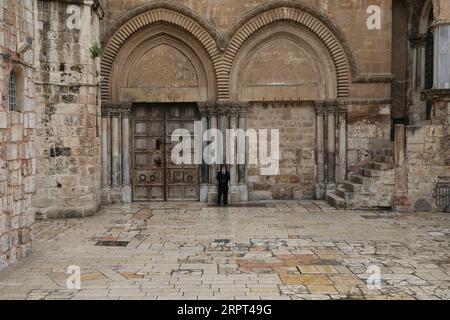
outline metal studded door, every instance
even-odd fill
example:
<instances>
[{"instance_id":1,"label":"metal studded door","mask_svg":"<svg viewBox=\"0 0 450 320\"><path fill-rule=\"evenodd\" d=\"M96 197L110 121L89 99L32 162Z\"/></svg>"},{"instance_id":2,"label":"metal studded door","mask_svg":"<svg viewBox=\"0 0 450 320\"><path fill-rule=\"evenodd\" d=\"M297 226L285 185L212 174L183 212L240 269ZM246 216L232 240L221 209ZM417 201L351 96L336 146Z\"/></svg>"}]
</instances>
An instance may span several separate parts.
<instances>
[{"instance_id":1,"label":"metal studded door","mask_svg":"<svg viewBox=\"0 0 450 320\"><path fill-rule=\"evenodd\" d=\"M171 142L172 132L177 129L184 128L189 130L193 135L194 123L198 118L198 113L195 105L185 104L169 104L161 105L139 104L134 106L133 111L133 197L134 201L199 201L199 177L200 173L199 166L193 165L176 165L171 160L172 147L176 144Z\"/></svg>"}]
</instances>

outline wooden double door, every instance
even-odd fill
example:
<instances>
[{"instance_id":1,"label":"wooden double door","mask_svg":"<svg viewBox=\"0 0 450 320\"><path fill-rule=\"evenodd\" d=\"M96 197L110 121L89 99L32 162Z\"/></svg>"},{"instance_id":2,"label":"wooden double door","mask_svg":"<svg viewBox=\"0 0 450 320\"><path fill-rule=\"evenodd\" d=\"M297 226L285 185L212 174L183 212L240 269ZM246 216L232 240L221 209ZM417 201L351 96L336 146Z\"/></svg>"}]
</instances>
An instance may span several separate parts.
<instances>
[{"instance_id":1,"label":"wooden double door","mask_svg":"<svg viewBox=\"0 0 450 320\"><path fill-rule=\"evenodd\" d=\"M186 129L190 132L192 141L194 141L194 122L200 118L196 104L134 104L132 113L133 147L133 201L199 201L200 166L187 164L177 165L173 163L171 157L172 149L179 142L171 142L171 135L175 129Z\"/></svg>"}]
</instances>

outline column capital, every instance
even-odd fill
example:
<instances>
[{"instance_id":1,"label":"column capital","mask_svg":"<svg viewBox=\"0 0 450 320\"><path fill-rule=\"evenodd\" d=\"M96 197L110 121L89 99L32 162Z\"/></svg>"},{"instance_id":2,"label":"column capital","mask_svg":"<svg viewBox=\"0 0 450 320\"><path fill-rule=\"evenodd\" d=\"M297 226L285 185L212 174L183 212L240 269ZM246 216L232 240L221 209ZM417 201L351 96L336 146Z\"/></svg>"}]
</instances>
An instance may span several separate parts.
<instances>
[{"instance_id":1,"label":"column capital","mask_svg":"<svg viewBox=\"0 0 450 320\"><path fill-rule=\"evenodd\" d=\"M199 111L202 117L208 117L217 115L217 111L215 107L215 103L209 103L203 102L205 103L199 103L197 104L199 109Z\"/></svg>"},{"instance_id":2,"label":"column capital","mask_svg":"<svg viewBox=\"0 0 450 320\"><path fill-rule=\"evenodd\" d=\"M319 101L316 101L314 102L317 114L333 113L337 113L337 112L339 108L339 102L336 100L323 100Z\"/></svg>"},{"instance_id":3,"label":"column capital","mask_svg":"<svg viewBox=\"0 0 450 320\"><path fill-rule=\"evenodd\" d=\"M409 38L410 44L412 48L425 47L427 43L428 39L428 35L426 34L424 35L420 35L412 36Z\"/></svg>"},{"instance_id":4,"label":"column capital","mask_svg":"<svg viewBox=\"0 0 450 320\"><path fill-rule=\"evenodd\" d=\"M216 104L216 108L219 113L224 115L237 116L241 116L246 114L249 106L249 102L239 101L218 101Z\"/></svg>"},{"instance_id":5,"label":"column capital","mask_svg":"<svg viewBox=\"0 0 450 320\"><path fill-rule=\"evenodd\" d=\"M125 103L103 103L101 108L102 114L102 116L107 117L118 117L129 118L131 114L131 110L132 104L127 102Z\"/></svg>"}]
</instances>

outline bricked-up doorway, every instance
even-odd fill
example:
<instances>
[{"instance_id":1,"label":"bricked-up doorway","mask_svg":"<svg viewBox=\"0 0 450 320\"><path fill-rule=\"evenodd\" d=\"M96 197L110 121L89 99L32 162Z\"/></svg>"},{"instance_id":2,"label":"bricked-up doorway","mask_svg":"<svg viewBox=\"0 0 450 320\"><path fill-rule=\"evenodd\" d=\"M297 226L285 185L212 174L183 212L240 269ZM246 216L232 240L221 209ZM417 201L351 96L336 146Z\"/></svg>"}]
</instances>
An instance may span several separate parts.
<instances>
[{"instance_id":1,"label":"bricked-up doorway","mask_svg":"<svg viewBox=\"0 0 450 320\"><path fill-rule=\"evenodd\" d=\"M157 104L139 103L132 106L132 122L133 142L132 146L133 162L133 201L199 201L200 177L200 166L194 165L176 165L171 160L172 149L178 142L171 142L171 136L174 130L183 128L190 131L194 142L194 122L200 119L197 105L190 103L171 103Z\"/></svg>"}]
</instances>

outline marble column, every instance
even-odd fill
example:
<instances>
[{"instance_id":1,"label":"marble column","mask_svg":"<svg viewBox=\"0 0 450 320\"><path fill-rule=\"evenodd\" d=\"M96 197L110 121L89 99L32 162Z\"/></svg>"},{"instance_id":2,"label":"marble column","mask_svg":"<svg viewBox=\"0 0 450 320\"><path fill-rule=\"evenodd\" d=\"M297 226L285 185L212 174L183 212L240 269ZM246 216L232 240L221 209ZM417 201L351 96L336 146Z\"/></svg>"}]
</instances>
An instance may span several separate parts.
<instances>
[{"instance_id":1,"label":"marble column","mask_svg":"<svg viewBox=\"0 0 450 320\"><path fill-rule=\"evenodd\" d=\"M228 164L226 163L227 155L227 150L226 141L227 129L229 129L229 122L228 111L225 106L220 108L219 113L219 129L222 134L223 138L223 148L221 148L222 152L220 159L219 164Z\"/></svg>"},{"instance_id":2,"label":"marble column","mask_svg":"<svg viewBox=\"0 0 450 320\"><path fill-rule=\"evenodd\" d=\"M101 150L102 162L102 203L107 204L122 202L132 202L131 169L131 150L130 141L131 137L130 120L131 104L122 103L120 104L106 104L102 105L102 133L101 142L102 146Z\"/></svg>"},{"instance_id":3,"label":"marble column","mask_svg":"<svg viewBox=\"0 0 450 320\"><path fill-rule=\"evenodd\" d=\"M246 181L246 164L238 164L238 176L239 184L240 202L248 202L249 198L248 189ZM238 126L240 130L246 131L247 127L247 111L248 105L244 103L241 107L238 114L239 117L238 122ZM238 140L238 144L241 148L238 148L238 159L244 159L244 162L246 162L246 137L239 136Z\"/></svg>"},{"instance_id":4,"label":"marble column","mask_svg":"<svg viewBox=\"0 0 450 320\"><path fill-rule=\"evenodd\" d=\"M336 153L336 128L335 123L336 125L335 111L333 108L329 108L327 115L327 163L327 190L334 190L336 183L335 179Z\"/></svg>"},{"instance_id":5,"label":"marble column","mask_svg":"<svg viewBox=\"0 0 450 320\"><path fill-rule=\"evenodd\" d=\"M202 140L201 150L202 156L201 175L200 198L200 202L204 203L208 202L209 184L210 179L209 174L209 166L206 162L203 156L204 151L208 145L208 142L203 138L208 128L209 121L208 116L209 116L208 112L208 108L206 104L198 105L201 114L202 132L202 137L201 142Z\"/></svg>"},{"instance_id":6,"label":"marble column","mask_svg":"<svg viewBox=\"0 0 450 320\"><path fill-rule=\"evenodd\" d=\"M130 134L130 114L125 110L122 114L122 202L128 203L132 201L131 173L131 164L130 157L131 153L130 142L131 137Z\"/></svg>"},{"instance_id":7,"label":"marble column","mask_svg":"<svg viewBox=\"0 0 450 320\"><path fill-rule=\"evenodd\" d=\"M324 121L325 117L325 113L323 109L318 109L316 117L317 141L317 146L316 144L317 152L317 174L316 197L318 199L324 199L325 197L325 137L324 135L325 125Z\"/></svg>"},{"instance_id":8,"label":"marble column","mask_svg":"<svg viewBox=\"0 0 450 320\"><path fill-rule=\"evenodd\" d=\"M109 115L107 111L102 113L102 126L101 131L102 129L101 144L101 159L102 181L102 188L108 188L111 184L111 177L109 167L108 146L109 148Z\"/></svg>"},{"instance_id":9,"label":"marble column","mask_svg":"<svg viewBox=\"0 0 450 320\"><path fill-rule=\"evenodd\" d=\"M119 125L119 118L118 114L113 114L111 118L111 130L112 142L111 140L112 146L112 161L111 159L112 166L111 171L112 169L112 186L117 188L120 184L120 160L121 162L120 155L120 146Z\"/></svg>"},{"instance_id":10,"label":"marble column","mask_svg":"<svg viewBox=\"0 0 450 320\"><path fill-rule=\"evenodd\" d=\"M339 161L338 167L337 182L341 184L345 182L347 177L347 114L344 110L338 113L339 121L339 152L338 163Z\"/></svg>"},{"instance_id":11,"label":"marble column","mask_svg":"<svg viewBox=\"0 0 450 320\"><path fill-rule=\"evenodd\" d=\"M236 203L240 202L240 197L238 181L237 153L238 147L237 149L238 141L233 136L234 142L228 141L229 144L226 152L228 155L227 159L231 159L231 154L234 154L234 159L233 163L227 163L230 167L230 186L231 184L230 193L230 203ZM238 112L234 107L229 110L230 125L230 129L236 131L239 125L238 122ZM233 146L233 149L230 147Z\"/></svg>"},{"instance_id":12,"label":"marble column","mask_svg":"<svg viewBox=\"0 0 450 320\"><path fill-rule=\"evenodd\" d=\"M209 184L210 182L208 193L208 202L211 203L217 203L218 192L217 185L216 177L218 170L217 163L216 165L215 163L210 165ZM210 129L218 129L218 122L217 109L216 111L214 107L210 107L212 108L209 108L209 117Z\"/></svg>"}]
</instances>

